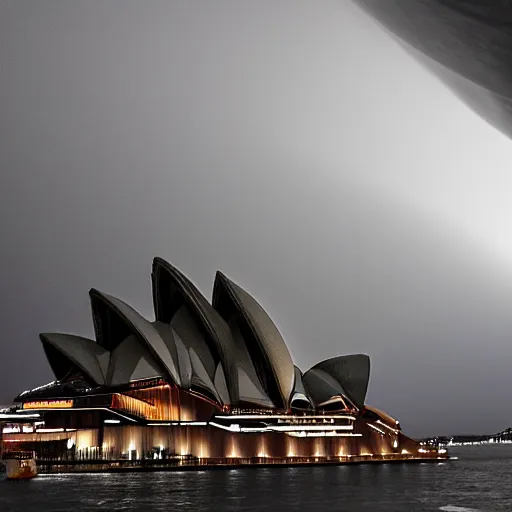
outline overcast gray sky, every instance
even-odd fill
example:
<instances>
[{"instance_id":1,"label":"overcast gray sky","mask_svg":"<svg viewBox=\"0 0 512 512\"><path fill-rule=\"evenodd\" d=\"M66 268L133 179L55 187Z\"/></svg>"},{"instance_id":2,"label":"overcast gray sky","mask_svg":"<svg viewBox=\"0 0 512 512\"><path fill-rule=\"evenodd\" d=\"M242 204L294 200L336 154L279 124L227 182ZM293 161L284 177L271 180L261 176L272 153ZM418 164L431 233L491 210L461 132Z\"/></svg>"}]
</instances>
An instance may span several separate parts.
<instances>
[{"instance_id":1,"label":"overcast gray sky","mask_svg":"<svg viewBox=\"0 0 512 512\"><path fill-rule=\"evenodd\" d=\"M153 256L160 255L178 266L210 297L214 272L219 268L254 295L280 327L296 363L305 370L321 359L343 353L364 352L371 356L372 370L368 402L398 417L410 435L496 431L512 425L509 402L512 327L511 142L472 112L408 55L368 17L347 0L146 1L0 0L0 254L1 314L0 403L8 403L20 391L53 379L37 336L40 331L60 331L93 336L87 290L93 286L123 299L151 318L150 264Z\"/></svg>"}]
</instances>

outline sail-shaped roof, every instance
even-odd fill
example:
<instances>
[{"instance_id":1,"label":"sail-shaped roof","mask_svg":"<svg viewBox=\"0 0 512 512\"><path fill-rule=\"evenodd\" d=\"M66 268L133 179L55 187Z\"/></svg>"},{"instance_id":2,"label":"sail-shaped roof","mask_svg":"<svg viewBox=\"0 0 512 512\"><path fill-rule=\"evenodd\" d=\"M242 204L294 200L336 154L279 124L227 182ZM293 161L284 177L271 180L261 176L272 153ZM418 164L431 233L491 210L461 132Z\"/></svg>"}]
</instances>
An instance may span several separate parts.
<instances>
[{"instance_id":1,"label":"sail-shaped roof","mask_svg":"<svg viewBox=\"0 0 512 512\"><path fill-rule=\"evenodd\" d=\"M229 394L225 385L217 390L213 382L219 372L223 373L222 367L220 363L216 366L212 356L198 328L197 324L190 316L187 309L182 306L169 324L157 320L153 324L168 347L171 347L171 351L174 355L180 377L180 386L184 389L195 389L199 388L208 393L210 397L222 404L230 403Z\"/></svg>"},{"instance_id":2,"label":"sail-shaped roof","mask_svg":"<svg viewBox=\"0 0 512 512\"><path fill-rule=\"evenodd\" d=\"M313 368L307 371L303 376L303 383L309 395L314 402L315 406L321 406L329 401L334 397L340 397L348 395L341 384L330 375L322 370Z\"/></svg>"},{"instance_id":3,"label":"sail-shaped roof","mask_svg":"<svg viewBox=\"0 0 512 512\"><path fill-rule=\"evenodd\" d=\"M217 272L214 286L213 299L213 305L226 321L231 321L235 317L240 329L241 337L250 356L258 377L266 394L276 407L287 409L289 405L295 382L295 371L293 361L286 345L279 331L269 316L259 303L247 292L228 278L222 272Z\"/></svg>"},{"instance_id":4,"label":"sail-shaped roof","mask_svg":"<svg viewBox=\"0 0 512 512\"><path fill-rule=\"evenodd\" d=\"M109 358L109 352L104 348L96 343L92 340L82 337L68 334L54 333L42 333L39 335L49 361L49 363L58 379L67 374L73 365L79 368L89 380L98 385L105 384ZM63 357L58 356L55 351L58 351ZM49 349L51 346L54 350Z\"/></svg>"},{"instance_id":5,"label":"sail-shaped roof","mask_svg":"<svg viewBox=\"0 0 512 512\"><path fill-rule=\"evenodd\" d=\"M146 346L156 362L161 366L167 378L171 381L179 385L181 384L174 356L171 349L162 338L157 329L130 306L119 299L91 288L90 295L97 341L101 346L115 348L130 335L135 335L142 344Z\"/></svg>"},{"instance_id":6,"label":"sail-shaped roof","mask_svg":"<svg viewBox=\"0 0 512 512\"><path fill-rule=\"evenodd\" d=\"M170 324L179 335L188 349L193 348L207 371L210 379L220 378L220 371L225 381L228 393L222 390L218 391L224 403L236 403L239 399L236 361L233 357L235 348L231 332L226 323L191 281L170 263L161 258L155 258L153 262L152 280L153 286L153 300L156 318L158 322Z\"/></svg>"},{"instance_id":7,"label":"sail-shaped roof","mask_svg":"<svg viewBox=\"0 0 512 512\"><path fill-rule=\"evenodd\" d=\"M335 357L320 362L313 367L312 370L320 370L331 376L345 391L347 396L357 407L362 408L366 397L370 374L370 360L368 356L364 354L354 354Z\"/></svg>"},{"instance_id":8,"label":"sail-shaped roof","mask_svg":"<svg viewBox=\"0 0 512 512\"><path fill-rule=\"evenodd\" d=\"M107 378L107 384L110 386L116 386L126 384L134 381L164 376L160 366L144 344L140 342L138 336L131 334L113 350L111 354Z\"/></svg>"},{"instance_id":9,"label":"sail-shaped roof","mask_svg":"<svg viewBox=\"0 0 512 512\"><path fill-rule=\"evenodd\" d=\"M313 405L309 397L304 384L303 379L303 375L300 369L295 365L295 382L294 389L290 403L291 407L298 409L309 409L313 407Z\"/></svg>"}]
</instances>

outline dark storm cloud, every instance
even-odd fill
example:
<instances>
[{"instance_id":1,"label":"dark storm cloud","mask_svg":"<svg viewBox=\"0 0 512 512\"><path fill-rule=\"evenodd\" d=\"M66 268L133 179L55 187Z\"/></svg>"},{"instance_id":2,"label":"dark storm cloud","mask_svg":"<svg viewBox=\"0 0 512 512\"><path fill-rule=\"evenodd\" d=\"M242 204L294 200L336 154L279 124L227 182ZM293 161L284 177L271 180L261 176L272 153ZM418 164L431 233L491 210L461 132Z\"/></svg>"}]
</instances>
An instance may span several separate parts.
<instances>
[{"instance_id":1,"label":"dark storm cloud","mask_svg":"<svg viewBox=\"0 0 512 512\"><path fill-rule=\"evenodd\" d=\"M398 416L409 433L493 431L508 426L509 346L512 329L511 243L508 234L512 209L506 201L512 145L464 107L349 2L245 2L2 1L0 21L0 188L3 357L0 361L0 403L8 403L22 388L39 385L53 378L37 338L38 331L62 331L92 336L87 291L91 285L120 297L151 317L150 264L156 254L176 263L209 296L215 269L220 269L259 298L281 329L297 364L306 369L319 360L339 353L366 352L373 358L369 402Z\"/></svg>"}]
</instances>

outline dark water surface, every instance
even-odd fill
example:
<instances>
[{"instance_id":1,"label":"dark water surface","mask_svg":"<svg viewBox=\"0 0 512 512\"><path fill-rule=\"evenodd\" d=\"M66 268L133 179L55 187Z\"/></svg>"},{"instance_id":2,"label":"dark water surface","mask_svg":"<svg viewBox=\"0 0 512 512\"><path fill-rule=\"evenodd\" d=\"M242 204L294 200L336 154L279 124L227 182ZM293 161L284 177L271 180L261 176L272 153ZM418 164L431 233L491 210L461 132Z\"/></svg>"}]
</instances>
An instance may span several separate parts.
<instances>
[{"instance_id":1,"label":"dark water surface","mask_svg":"<svg viewBox=\"0 0 512 512\"><path fill-rule=\"evenodd\" d=\"M248 511L363 511L417 512L426 511L463 512L468 511L512 511L512 445L504 446L468 447L450 451L460 459L443 463L338 466L293 468L268 468L174 473L170 472L117 474L43 475L31 481L21 482L9 482L0 478L0 512L93 511L189 511L193 510Z\"/></svg>"}]
</instances>

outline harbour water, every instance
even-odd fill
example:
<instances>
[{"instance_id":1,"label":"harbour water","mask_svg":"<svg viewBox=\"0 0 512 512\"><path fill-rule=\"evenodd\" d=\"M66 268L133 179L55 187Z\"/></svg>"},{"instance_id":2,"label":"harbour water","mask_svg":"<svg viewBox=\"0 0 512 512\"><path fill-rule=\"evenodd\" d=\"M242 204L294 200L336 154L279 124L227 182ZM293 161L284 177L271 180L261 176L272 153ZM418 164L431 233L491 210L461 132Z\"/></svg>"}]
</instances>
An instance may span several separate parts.
<instances>
[{"instance_id":1,"label":"harbour water","mask_svg":"<svg viewBox=\"0 0 512 512\"><path fill-rule=\"evenodd\" d=\"M299 510L357 512L363 511L410 512L436 511L453 512L479 512L512 511L512 445L489 445L457 448L451 451L459 460L438 463L358 465L354 466L279 468L260 468L174 473L170 472L115 474L85 474L43 475L33 480L24 482L8 482L0 474L0 508L1 512L138 511L202 511L206 510L239 511L259 511L276 510L280 512Z\"/></svg>"}]
</instances>

